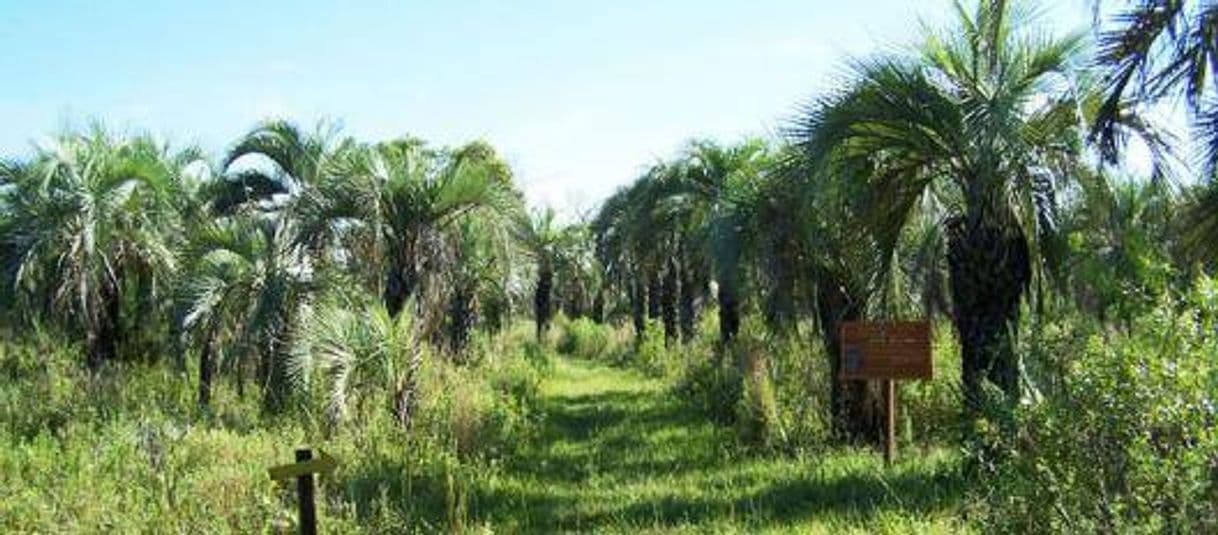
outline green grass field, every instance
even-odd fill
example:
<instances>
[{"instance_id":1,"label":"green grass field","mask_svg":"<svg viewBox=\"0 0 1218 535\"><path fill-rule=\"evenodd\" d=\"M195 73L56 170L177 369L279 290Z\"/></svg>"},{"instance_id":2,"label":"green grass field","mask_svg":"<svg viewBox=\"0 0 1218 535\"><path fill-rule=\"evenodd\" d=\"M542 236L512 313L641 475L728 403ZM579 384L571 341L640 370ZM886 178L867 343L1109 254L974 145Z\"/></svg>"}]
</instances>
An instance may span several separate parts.
<instances>
[{"instance_id":1,"label":"green grass field","mask_svg":"<svg viewBox=\"0 0 1218 535\"><path fill-rule=\"evenodd\" d=\"M954 457L943 451L911 451L889 469L873 451L833 451L794 459L750 454L735 447L731 429L718 426L691 412L665 390L663 383L629 371L576 359L560 358L543 386L543 430L494 476L477 478L468 511L472 521L505 532L796 532L958 532L966 528L956 519L962 490L954 475Z\"/></svg>"},{"instance_id":2,"label":"green grass field","mask_svg":"<svg viewBox=\"0 0 1218 535\"><path fill-rule=\"evenodd\" d=\"M11 381L2 387L5 411L24 411L28 420L74 411L58 428L42 428L12 412L4 413L7 450L0 452L0 526L5 533L247 532L292 530L295 523L295 491L270 482L266 468L290 461L292 449L303 444L322 448L342 461L333 478L322 480L318 500L323 532L491 532L495 533L786 532L960 532L963 485L958 478L958 457L942 449L903 452L897 464L888 469L875 451L835 449L789 457L742 447L733 427L715 423L673 394L667 381L582 358L551 356L531 405L512 409L529 416L497 445L480 442L471 456L454 455L434 429L419 427L418 438L377 422L358 431L327 436L292 418L260 422L255 408L225 395L227 409L201 419L190 411L189 384L171 370L130 368L114 379L81 380L59 368L23 368L21 351L2 355ZM449 413L442 424L450 428L462 419ZM34 409L32 398L45 400Z\"/></svg>"}]
</instances>

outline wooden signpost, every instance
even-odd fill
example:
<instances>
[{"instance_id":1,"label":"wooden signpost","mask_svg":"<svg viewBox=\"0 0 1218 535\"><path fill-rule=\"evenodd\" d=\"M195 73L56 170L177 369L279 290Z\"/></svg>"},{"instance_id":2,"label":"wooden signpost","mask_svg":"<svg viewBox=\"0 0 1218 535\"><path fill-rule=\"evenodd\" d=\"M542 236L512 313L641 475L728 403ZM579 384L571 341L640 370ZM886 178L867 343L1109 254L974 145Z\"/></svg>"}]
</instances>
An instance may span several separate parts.
<instances>
[{"instance_id":1,"label":"wooden signpost","mask_svg":"<svg viewBox=\"0 0 1218 535\"><path fill-rule=\"evenodd\" d=\"M885 415L885 462L891 464L895 456L896 443L895 439L896 381L903 379L931 379L933 375L933 362L931 356L931 327L928 321L909 322L846 322L842 324L840 333L841 345L841 362L839 380L883 380Z\"/></svg>"},{"instance_id":2,"label":"wooden signpost","mask_svg":"<svg viewBox=\"0 0 1218 535\"><path fill-rule=\"evenodd\" d=\"M317 531L317 524L314 494L314 473L329 474L337 467L337 460L319 450L319 458L313 459L312 450L305 448L295 450L296 463L273 467L268 470L271 479L285 483L295 478L297 482L300 534L305 535L315 535Z\"/></svg>"}]
</instances>

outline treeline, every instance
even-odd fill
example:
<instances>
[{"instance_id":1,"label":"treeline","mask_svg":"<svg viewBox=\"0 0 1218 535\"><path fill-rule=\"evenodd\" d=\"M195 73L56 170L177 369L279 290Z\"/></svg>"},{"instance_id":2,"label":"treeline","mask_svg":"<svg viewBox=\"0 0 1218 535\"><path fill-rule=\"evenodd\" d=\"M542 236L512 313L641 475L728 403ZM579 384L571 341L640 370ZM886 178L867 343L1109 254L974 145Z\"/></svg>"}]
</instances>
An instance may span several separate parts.
<instances>
[{"instance_id":1,"label":"treeline","mask_svg":"<svg viewBox=\"0 0 1218 535\"><path fill-rule=\"evenodd\" d=\"M772 334L789 335L805 324L821 337L830 374L837 375L840 323L859 319L946 318L953 323L960 342L965 407L972 418L979 414L984 383L996 385L1012 403L1020 398L1020 362L1013 345L1021 315L1074 306L1115 327L1126 326L1165 292L1185 291L1212 250L1213 192L1207 181L1182 187L1178 148L1150 110L1153 100L1131 88L1129 63L1158 61L1152 52L1123 49L1131 39L1166 39L1163 25L1104 34L1100 60L1114 71L1096 67L1084 34L1044 36L1020 7L1003 2L978 2L972 11L960 5L960 24L949 32L927 34L924 43L908 52L855 60L842 88L803 106L773 143L753 139L732 145L697 140L608 199L592 224L608 287L642 332L647 316L661 321L668 341L689 340L700 312L717 312L720 343L730 345L745 314L760 314ZM839 434L854 439L875 436L879 400L876 385L833 382L832 407ZM1132 176L1122 158L1133 141L1150 149L1151 175ZM1192 11L1170 2L1174 15L1187 19ZM1212 124L1199 121L1200 134L1213 136ZM1168 83L1171 73L1163 73L1154 83Z\"/></svg>"},{"instance_id":2,"label":"treeline","mask_svg":"<svg viewBox=\"0 0 1218 535\"><path fill-rule=\"evenodd\" d=\"M112 360L199 357L199 402L206 405L217 368L263 387L266 408L280 407L291 382L291 355L300 318L328 289L357 287L377 298L392 318L408 309L421 339L458 358L473 328L500 329L512 315L532 313L541 337L556 310L601 321L628 318L640 333L648 317L660 320L670 343L692 339L700 313L717 313L720 344L730 345L745 314L758 313L773 333L788 336L807 323L822 339L831 373L837 372L838 326L845 320L913 317L949 317L960 339L966 406L973 413L986 380L1016 400L1020 381L1011 328L1025 309L1040 311L1067 301L1114 325L1128 323L1163 291L1187 287L1195 260L1206 260L1215 217L1213 187L1176 188L1171 137L1157 127L1148 107L1177 89L1187 96L1201 139L1216 137L1206 114L1204 70L1183 88L1172 84L1205 65L1162 60L1163 53L1187 54L1185 36L1172 40L1164 18L1102 35L1098 69L1082 33L1052 38L1038 34L1020 9L1003 2L979 2L951 32L932 33L911 53L858 59L841 89L805 105L776 141L752 140L730 145L698 140L608 199L592 220L562 227L550 211L529 213L508 165L483 141L442 149L411 137L372 143L278 121L258 125L215 162L193 148L175 148L148 136L125 137L97 129L60 135L29 158L6 161L1 172L3 296L13 322L51 322L82 339L90 369ZM839 431L856 439L875 424L859 420L877 400L866 384L833 384L832 404ZM1131 139L1141 140L1155 159L1150 181L1124 176L1115 167ZM1183 24L1205 22L1190 6L1165 6ZM1164 15L1141 5L1128 19Z\"/></svg>"},{"instance_id":3,"label":"treeline","mask_svg":"<svg viewBox=\"0 0 1218 535\"><path fill-rule=\"evenodd\" d=\"M335 299L377 301L389 317L411 316L411 338L459 360L473 329L500 330L513 315L528 313L529 292L537 289L537 314L549 317L552 273L567 269L557 250L576 238L574 233L557 227L551 213L529 214L508 166L488 143L476 142L453 148L435 148L414 137L367 144L323 128L310 132L278 120L259 125L236 142L218 163L194 148L177 149L151 137L115 135L100 128L62 134L27 158L4 163L0 226L6 318L17 329L39 324L54 326L83 343L82 362L94 370L116 361L198 358L198 403L208 405L216 373L230 373L241 391L248 381L261 388L266 410L281 410L293 386L303 318L315 314L321 303L348 309L359 303L330 303ZM412 385L407 371L398 380L399 416L406 418Z\"/></svg>"},{"instance_id":4,"label":"treeline","mask_svg":"<svg viewBox=\"0 0 1218 535\"><path fill-rule=\"evenodd\" d=\"M810 397L827 388L831 436L837 442L876 442L882 413L879 384L837 381L840 325L845 321L921 318L950 323L958 349L959 394L946 394L941 381L913 395L954 399L961 411L947 417L938 410L918 416L961 430L953 440L967 451L966 473L987 483L973 494L993 528L1017 531L1119 531L1137 526L1190 526L1203 532L1216 526L1214 463L1218 458L1210 429L1218 420L1213 404L1215 377L1212 282L1218 203L1213 178L1218 156L1213 109L1214 5L1204 2L1131 2L1110 21L1098 19L1095 48L1086 32L1047 36L1026 4L985 0L957 6L957 24L903 51L854 59L840 88L800 107L773 142L751 140L729 145L696 140L609 198L591 224L608 291L645 346L649 322L661 325L669 346L695 339L691 326L718 324L718 341L709 370L686 364L683 392L727 419L745 417L782 435L808 413L791 390ZM1182 101L1198 150L1195 167L1182 142L1160 124L1164 108ZM819 338L815 367L781 351L806 335ZM742 339L742 318L760 318L766 343ZM1128 160L1137 145L1150 157L1145 166Z\"/></svg>"}]
</instances>

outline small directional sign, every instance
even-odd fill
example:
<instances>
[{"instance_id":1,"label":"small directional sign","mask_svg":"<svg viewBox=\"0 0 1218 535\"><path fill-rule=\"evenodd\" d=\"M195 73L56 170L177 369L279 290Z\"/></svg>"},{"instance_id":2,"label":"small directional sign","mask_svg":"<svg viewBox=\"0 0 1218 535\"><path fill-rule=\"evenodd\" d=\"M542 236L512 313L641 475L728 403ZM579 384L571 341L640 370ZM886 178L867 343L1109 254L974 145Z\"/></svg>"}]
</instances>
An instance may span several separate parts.
<instances>
[{"instance_id":1,"label":"small directional sign","mask_svg":"<svg viewBox=\"0 0 1218 535\"><path fill-rule=\"evenodd\" d=\"M325 475L330 473L336 468L338 464L336 459L330 456L323 451L318 450L318 457L306 461L272 467L268 471L271 479L287 483L291 479L314 473Z\"/></svg>"},{"instance_id":2,"label":"small directional sign","mask_svg":"<svg viewBox=\"0 0 1218 535\"><path fill-rule=\"evenodd\" d=\"M317 535L317 520L314 499L314 474L330 474L337 466L337 460L318 449L318 457L314 459L311 449L303 448L295 451L296 463L277 466L268 470L271 479L285 483L295 478L297 483L299 515L299 532L303 535Z\"/></svg>"}]
</instances>

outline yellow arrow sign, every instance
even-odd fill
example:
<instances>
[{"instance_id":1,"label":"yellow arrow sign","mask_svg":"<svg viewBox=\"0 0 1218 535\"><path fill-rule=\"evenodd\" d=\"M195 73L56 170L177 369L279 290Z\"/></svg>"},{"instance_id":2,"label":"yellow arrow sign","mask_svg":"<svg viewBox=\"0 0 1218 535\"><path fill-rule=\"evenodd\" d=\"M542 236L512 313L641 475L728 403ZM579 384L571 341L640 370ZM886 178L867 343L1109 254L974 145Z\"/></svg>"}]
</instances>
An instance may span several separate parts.
<instances>
[{"instance_id":1,"label":"yellow arrow sign","mask_svg":"<svg viewBox=\"0 0 1218 535\"><path fill-rule=\"evenodd\" d=\"M307 461L273 467L268 470L271 479L276 480L287 480L314 473L318 473L327 474L331 472L337 467L338 463L336 459L330 456L323 451L318 450L318 458Z\"/></svg>"}]
</instances>

